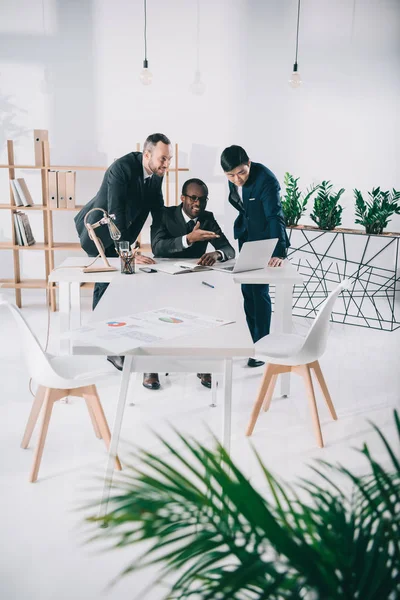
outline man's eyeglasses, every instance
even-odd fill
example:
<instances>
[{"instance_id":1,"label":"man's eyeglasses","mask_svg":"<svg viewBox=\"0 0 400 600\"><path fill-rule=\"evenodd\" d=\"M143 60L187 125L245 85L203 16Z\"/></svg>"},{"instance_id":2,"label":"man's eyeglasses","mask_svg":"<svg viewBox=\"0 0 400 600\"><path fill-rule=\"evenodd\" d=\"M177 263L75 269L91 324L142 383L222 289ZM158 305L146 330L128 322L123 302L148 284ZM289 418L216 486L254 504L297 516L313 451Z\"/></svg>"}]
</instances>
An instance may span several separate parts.
<instances>
[{"instance_id":1,"label":"man's eyeglasses","mask_svg":"<svg viewBox=\"0 0 400 600\"><path fill-rule=\"evenodd\" d=\"M191 203L195 203L195 202L199 201L200 204L206 204L208 201L208 197L206 196L201 196L201 197L194 195L190 195L184 194L184 196L190 199Z\"/></svg>"}]
</instances>

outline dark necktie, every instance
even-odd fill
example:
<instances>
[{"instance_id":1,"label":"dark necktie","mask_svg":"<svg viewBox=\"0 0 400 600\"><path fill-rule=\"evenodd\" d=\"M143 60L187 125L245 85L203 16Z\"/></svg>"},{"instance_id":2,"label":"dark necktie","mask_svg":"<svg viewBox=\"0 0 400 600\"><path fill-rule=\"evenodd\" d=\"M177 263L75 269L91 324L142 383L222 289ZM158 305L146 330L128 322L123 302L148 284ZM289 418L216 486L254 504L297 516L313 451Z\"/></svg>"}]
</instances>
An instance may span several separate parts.
<instances>
[{"instance_id":1,"label":"dark necktie","mask_svg":"<svg viewBox=\"0 0 400 600\"><path fill-rule=\"evenodd\" d=\"M188 234L192 232L195 226L195 224L194 220L189 220L186 225L187 233Z\"/></svg>"},{"instance_id":2,"label":"dark necktie","mask_svg":"<svg viewBox=\"0 0 400 600\"><path fill-rule=\"evenodd\" d=\"M149 191L150 187L150 185L151 177L147 177L144 181L144 193L147 195Z\"/></svg>"}]
</instances>

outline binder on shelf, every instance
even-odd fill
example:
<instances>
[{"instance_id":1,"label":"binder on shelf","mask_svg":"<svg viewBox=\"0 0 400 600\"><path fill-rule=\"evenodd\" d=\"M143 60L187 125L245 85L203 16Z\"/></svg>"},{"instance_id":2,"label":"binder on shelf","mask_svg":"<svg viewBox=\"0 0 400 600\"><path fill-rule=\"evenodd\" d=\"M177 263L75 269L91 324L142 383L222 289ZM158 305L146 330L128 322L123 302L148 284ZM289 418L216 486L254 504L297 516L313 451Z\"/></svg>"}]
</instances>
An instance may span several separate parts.
<instances>
[{"instance_id":1,"label":"binder on shelf","mask_svg":"<svg viewBox=\"0 0 400 600\"><path fill-rule=\"evenodd\" d=\"M48 131L44 130L34 129L34 146L35 162L35 166L42 166L44 161L43 152L43 148L42 141L48 141Z\"/></svg>"},{"instance_id":2,"label":"binder on shelf","mask_svg":"<svg viewBox=\"0 0 400 600\"><path fill-rule=\"evenodd\" d=\"M34 205L34 203L26 183L24 179L22 178L18 178L14 180L14 184L18 192L19 197L23 204L23 205L28 207Z\"/></svg>"},{"instance_id":3,"label":"binder on shelf","mask_svg":"<svg viewBox=\"0 0 400 600\"><path fill-rule=\"evenodd\" d=\"M16 207L17 206L23 206L23 202L19 195L19 192L14 179L11 179L10 182L13 195Z\"/></svg>"},{"instance_id":4,"label":"binder on shelf","mask_svg":"<svg viewBox=\"0 0 400 600\"><path fill-rule=\"evenodd\" d=\"M16 243L20 246L24 245L21 233L18 216L16 212L15 212L13 216L14 220L15 238Z\"/></svg>"},{"instance_id":5,"label":"binder on shelf","mask_svg":"<svg viewBox=\"0 0 400 600\"><path fill-rule=\"evenodd\" d=\"M57 177L57 171L53 170L48 170L48 206L51 208L57 208L58 204L58 200Z\"/></svg>"},{"instance_id":6,"label":"binder on shelf","mask_svg":"<svg viewBox=\"0 0 400 600\"><path fill-rule=\"evenodd\" d=\"M66 172L64 171L57 171L57 176L58 204L58 208L65 208L67 207L66 196Z\"/></svg>"},{"instance_id":7,"label":"binder on shelf","mask_svg":"<svg viewBox=\"0 0 400 600\"><path fill-rule=\"evenodd\" d=\"M74 171L68 171L65 173L66 183L66 208L75 208L75 192L76 172Z\"/></svg>"}]
</instances>

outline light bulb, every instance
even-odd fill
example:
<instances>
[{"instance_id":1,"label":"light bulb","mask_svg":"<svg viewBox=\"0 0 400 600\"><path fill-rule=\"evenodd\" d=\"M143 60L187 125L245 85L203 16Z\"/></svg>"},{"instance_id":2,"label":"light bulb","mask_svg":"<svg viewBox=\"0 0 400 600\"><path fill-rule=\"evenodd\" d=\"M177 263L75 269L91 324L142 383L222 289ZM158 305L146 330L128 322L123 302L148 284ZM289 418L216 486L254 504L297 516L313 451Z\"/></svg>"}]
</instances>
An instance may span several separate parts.
<instances>
[{"instance_id":1,"label":"light bulb","mask_svg":"<svg viewBox=\"0 0 400 600\"><path fill-rule=\"evenodd\" d=\"M298 88L302 85L302 81L300 75L298 71L298 66L296 61L293 68L293 71L289 80L289 85L294 89Z\"/></svg>"},{"instance_id":2,"label":"light bulb","mask_svg":"<svg viewBox=\"0 0 400 600\"><path fill-rule=\"evenodd\" d=\"M148 61L145 59L143 62L143 68L140 74L140 80L143 85L150 85L152 82L153 75L152 74L148 68Z\"/></svg>"},{"instance_id":3,"label":"light bulb","mask_svg":"<svg viewBox=\"0 0 400 600\"><path fill-rule=\"evenodd\" d=\"M193 82L190 86L190 91L194 94L199 96L204 94L206 88L205 84L201 80L201 74L199 70L197 70L195 74L195 77Z\"/></svg>"}]
</instances>

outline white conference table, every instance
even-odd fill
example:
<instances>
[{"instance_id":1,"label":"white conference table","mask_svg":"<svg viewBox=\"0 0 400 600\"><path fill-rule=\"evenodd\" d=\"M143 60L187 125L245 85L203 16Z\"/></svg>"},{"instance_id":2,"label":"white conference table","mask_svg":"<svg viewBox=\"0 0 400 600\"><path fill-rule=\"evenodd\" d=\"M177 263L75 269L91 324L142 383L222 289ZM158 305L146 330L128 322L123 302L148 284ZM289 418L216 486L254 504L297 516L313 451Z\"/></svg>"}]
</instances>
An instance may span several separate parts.
<instances>
[{"instance_id":1,"label":"white conference table","mask_svg":"<svg viewBox=\"0 0 400 600\"><path fill-rule=\"evenodd\" d=\"M254 347L244 315L240 290L230 274L213 271L180 275L169 275L161 272L146 274L140 271L136 274L115 277L94 311L91 321L101 321L166 307L171 307L184 312L189 310L209 316L234 321L226 325L200 331L138 348L122 353L125 357L115 418L113 426L101 506L101 515L105 515L109 497L130 377L132 372L197 372L224 373L224 394L221 444L230 452L232 381L232 360L236 357L248 358L253 355ZM113 354L103 346L105 341L93 339L89 345L88 341L72 340L72 353L80 355ZM206 281L215 287L204 286L201 281Z\"/></svg>"}]
</instances>

